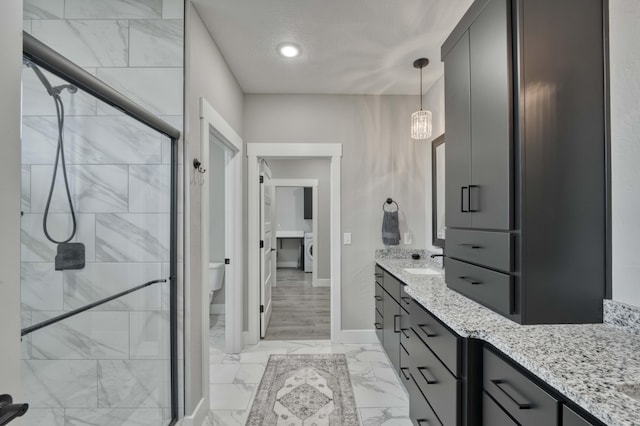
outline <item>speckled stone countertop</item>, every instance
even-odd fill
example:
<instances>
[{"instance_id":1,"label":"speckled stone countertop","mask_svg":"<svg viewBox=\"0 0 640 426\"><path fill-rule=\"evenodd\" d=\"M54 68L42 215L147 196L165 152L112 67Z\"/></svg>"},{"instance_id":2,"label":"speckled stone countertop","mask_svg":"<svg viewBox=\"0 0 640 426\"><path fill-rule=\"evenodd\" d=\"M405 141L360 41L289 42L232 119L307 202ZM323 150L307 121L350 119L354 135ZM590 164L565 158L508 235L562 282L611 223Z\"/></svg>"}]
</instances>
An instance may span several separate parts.
<instances>
[{"instance_id":1,"label":"speckled stone countertop","mask_svg":"<svg viewBox=\"0 0 640 426\"><path fill-rule=\"evenodd\" d=\"M403 268L440 267L429 259L376 259L378 264L407 285L406 292L461 336L476 338L488 342L591 414L606 424L614 426L640 426L640 401L626 395L623 390L636 385L640 390L640 335L631 333L630 329L613 324L551 325L520 325L447 288L442 275L414 275L406 272ZM615 310L605 302L605 312Z\"/></svg>"}]
</instances>

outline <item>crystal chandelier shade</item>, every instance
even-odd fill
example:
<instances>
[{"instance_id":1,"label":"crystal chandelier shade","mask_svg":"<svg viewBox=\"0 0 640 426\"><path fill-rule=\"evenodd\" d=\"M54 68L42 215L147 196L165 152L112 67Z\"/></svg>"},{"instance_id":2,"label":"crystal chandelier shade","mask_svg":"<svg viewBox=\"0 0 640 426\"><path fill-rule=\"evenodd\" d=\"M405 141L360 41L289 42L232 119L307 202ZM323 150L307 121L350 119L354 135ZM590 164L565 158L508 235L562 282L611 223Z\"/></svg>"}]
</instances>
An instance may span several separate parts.
<instances>
[{"instance_id":1,"label":"crystal chandelier shade","mask_svg":"<svg viewBox=\"0 0 640 426\"><path fill-rule=\"evenodd\" d=\"M423 110L422 105L423 90L422 89L422 69L429 64L429 60L426 58L421 58L414 61L413 66L420 69L420 109L412 114L411 119L411 138L417 140L422 140L430 138L432 134L432 112Z\"/></svg>"}]
</instances>

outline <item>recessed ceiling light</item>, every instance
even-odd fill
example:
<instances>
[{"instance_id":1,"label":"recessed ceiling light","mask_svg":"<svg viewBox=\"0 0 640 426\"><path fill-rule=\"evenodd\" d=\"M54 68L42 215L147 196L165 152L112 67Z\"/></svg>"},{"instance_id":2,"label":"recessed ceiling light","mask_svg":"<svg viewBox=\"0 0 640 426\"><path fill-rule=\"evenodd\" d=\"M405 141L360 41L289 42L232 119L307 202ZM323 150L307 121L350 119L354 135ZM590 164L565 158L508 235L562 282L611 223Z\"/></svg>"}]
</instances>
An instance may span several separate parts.
<instances>
[{"instance_id":1,"label":"recessed ceiling light","mask_svg":"<svg viewBox=\"0 0 640 426\"><path fill-rule=\"evenodd\" d=\"M277 49L280 54L285 57L290 58L297 57L300 53L300 49L296 44L292 43L283 43L279 45Z\"/></svg>"}]
</instances>

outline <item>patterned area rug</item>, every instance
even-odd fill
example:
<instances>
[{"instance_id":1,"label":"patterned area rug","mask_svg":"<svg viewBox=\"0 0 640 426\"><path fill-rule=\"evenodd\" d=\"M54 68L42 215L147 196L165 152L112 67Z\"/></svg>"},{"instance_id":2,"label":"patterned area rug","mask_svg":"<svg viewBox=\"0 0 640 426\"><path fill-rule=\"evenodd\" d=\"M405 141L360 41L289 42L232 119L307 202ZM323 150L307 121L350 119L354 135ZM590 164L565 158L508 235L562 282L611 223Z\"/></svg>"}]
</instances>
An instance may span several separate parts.
<instances>
[{"instance_id":1,"label":"patterned area rug","mask_svg":"<svg viewBox=\"0 0 640 426\"><path fill-rule=\"evenodd\" d=\"M271 355L259 387L246 424L249 426L358 426L358 421L356 407L345 355L341 354L321 354L317 355Z\"/></svg>"}]
</instances>

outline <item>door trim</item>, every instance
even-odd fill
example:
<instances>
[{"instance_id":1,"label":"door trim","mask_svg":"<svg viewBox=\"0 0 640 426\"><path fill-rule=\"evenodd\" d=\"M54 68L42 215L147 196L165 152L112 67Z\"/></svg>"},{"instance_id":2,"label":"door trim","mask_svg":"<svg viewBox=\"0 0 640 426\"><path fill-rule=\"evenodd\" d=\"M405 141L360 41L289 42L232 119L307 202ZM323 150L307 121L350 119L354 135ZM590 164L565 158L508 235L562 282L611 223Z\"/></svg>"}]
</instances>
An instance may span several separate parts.
<instances>
[{"instance_id":1,"label":"door trim","mask_svg":"<svg viewBox=\"0 0 640 426\"><path fill-rule=\"evenodd\" d=\"M242 220L237 218L242 214L242 182L243 140L204 97L200 97L200 144L202 168L209 170L209 162L210 134L214 134L224 147L226 153L225 182L225 218L226 224L225 251L231 262L225 269L225 283L229 284L225 290L225 340L226 352L237 353L242 349L242 285L243 279L242 260L243 256L242 235ZM202 403L198 403L198 413L208 413L210 393L209 380L209 298L208 294L209 262L209 216L210 212L209 197L209 174L205 174L200 190L201 202L200 216L201 228L200 264L201 274L200 290L202 303L201 334L202 358ZM187 341L185 347L186 352L190 351ZM192 359L187 355L186 360ZM202 416L196 415L197 420Z\"/></svg>"},{"instance_id":2,"label":"door trim","mask_svg":"<svg viewBox=\"0 0 640 426\"><path fill-rule=\"evenodd\" d=\"M248 215L248 292L247 296L248 316L248 344L255 344L259 342L260 323L259 306L260 302L259 245L260 232L259 227L259 212L257 203L259 202L259 159L306 159L317 158L330 160L330 197L331 211L330 215L331 313L331 341L340 343L342 338L341 315L341 247L340 240L341 224L341 170L342 144L323 143L319 144L287 143L247 143L247 150L248 163L247 167Z\"/></svg>"}]
</instances>

